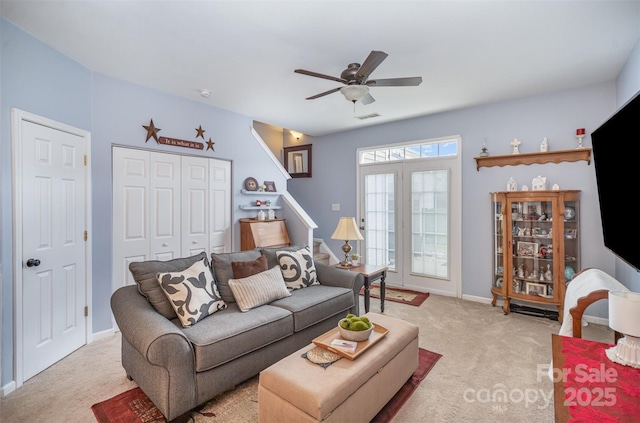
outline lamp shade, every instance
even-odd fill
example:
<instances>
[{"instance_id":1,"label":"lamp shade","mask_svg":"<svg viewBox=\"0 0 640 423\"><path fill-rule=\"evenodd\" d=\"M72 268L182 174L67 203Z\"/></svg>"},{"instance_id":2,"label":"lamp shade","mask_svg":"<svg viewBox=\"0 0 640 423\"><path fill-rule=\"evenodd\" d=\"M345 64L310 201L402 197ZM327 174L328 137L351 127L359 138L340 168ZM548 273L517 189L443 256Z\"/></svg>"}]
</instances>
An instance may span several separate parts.
<instances>
[{"instance_id":1,"label":"lamp shade","mask_svg":"<svg viewBox=\"0 0 640 423\"><path fill-rule=\"evenodd\" d=\"M609 291L608 300L609 298L609 324L610 328L623 334L635 337L640 337L640 293L619 291Z\"/></svg>"},{"instance_id":2,"label":"lamp shade","mask_svg":"<svg viewBox=\"0 0 640 423\"><path fill-rule=\"evenodd\" d=\"M341 217L335 230L330 239L343 240L347 241L350 240L364 240L358 228L354 217Z\"/></svg>"},{"instance_id":3,"label":"lamp shade","mask_svg":"<svg viewBox=\"0 0 640 423\"><path fill-rule=\"evenodd\" d=\"M361 100L364 96L368 94L369 90L367 86L363 85L348 85L341 88L340 90L347 100L354 102Z\"/></svg>"}]
</instances>

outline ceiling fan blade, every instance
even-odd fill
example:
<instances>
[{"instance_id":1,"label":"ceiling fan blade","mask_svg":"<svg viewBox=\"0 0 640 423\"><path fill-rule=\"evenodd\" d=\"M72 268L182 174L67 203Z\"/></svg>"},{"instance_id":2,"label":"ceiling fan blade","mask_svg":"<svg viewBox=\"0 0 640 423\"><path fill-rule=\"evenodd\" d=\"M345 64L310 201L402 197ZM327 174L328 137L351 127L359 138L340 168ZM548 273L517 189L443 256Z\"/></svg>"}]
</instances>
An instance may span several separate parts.
<instances>
[{"instance_id":1,"label":"ceiling fan blade","mask_svg":"<svg viewBox=\"0 0 640 423\"><path fill-rule=\"evenodd\" d=\"M376 100L370 95L372 94L368 93L361 99L362 104L367 105L372 103Z\"/></svg>"},{"instance_id":2,"label":"ceiling fan blade","mask_svg":"<svg viewBox=\"0 0 640 423\"><path fill-rule=\"evenodd\" d=\"M341 88L342 87L338 87L315 95L310 97L306 98L306 100L311 100L316 99L323 96L339 91Z\"/></svg>"},{"instance_id":3,"label":"ceiling fan blade","mask_svg":"<svg viewBox=\"0 0 640 423\"><path fill-rule=\"evenodd\" d=\"M366 82L367 87L368 86L382 87L387 86L416 86L420 85L422 81L422 77L408 77L404 78L396 78L386 79L370 80Z\"/></svg>"},{"instance_id":4,"label":"ceiling fan blade","mask_svg":"<svg viewBox=\"0 0 640 423\"><path fill-rule=\"evenodd\" d=\"M363 83L369 76L386 58L388 54L381 51L372 51L362 64L358 70L356 76L357 82Z\"/></svg>"},{"instance_id":5,"label":"ceiling fan blade","mask_svg":"<svg viewBox=\"0 0 640 423\"><path fill-rule=\"evenodd\" d=\"M309 71L302 69L295 69L294 72L310 76L315 77L326 79L343 83L343 84L347 84L347 81L341 78L328 75L322 74L315 72Z\"/></svg>"}]
</instances>

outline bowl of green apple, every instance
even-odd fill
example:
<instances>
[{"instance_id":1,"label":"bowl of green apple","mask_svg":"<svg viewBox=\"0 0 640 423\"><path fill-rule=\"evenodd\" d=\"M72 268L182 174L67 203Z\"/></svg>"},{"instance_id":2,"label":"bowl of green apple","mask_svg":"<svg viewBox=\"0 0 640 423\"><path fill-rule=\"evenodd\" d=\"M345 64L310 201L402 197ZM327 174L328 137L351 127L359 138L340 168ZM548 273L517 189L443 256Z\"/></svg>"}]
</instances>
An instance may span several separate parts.
<instances>
[{"instance_id":1,"label":"bowl of green apple","mask_svg":"<svg viewBox=\"0 0 640 423\"><path fill-rule=\"evenodd\" d=\"M338 326L341 337L346 340L359 342L368 340L374 328L374 326L366 316L359 317L353 314L348 314L347 316L339 321Z\"/></svg>"}]
</instances>

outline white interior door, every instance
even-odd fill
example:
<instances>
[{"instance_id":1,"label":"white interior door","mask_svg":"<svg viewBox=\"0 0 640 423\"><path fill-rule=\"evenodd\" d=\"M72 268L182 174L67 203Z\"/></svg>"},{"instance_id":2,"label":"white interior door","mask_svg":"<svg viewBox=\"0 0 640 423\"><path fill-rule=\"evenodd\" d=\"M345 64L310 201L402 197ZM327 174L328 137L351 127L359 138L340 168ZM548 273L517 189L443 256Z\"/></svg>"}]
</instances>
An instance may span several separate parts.
<instances>
[{"instance_id":1,"label":"white interior door","mask_svg":"<svg viewBox=\"0 0 640 423\"><path fill-rule=\"evenodd\" d=\"M193 255L202 252L230 252L232 236L231 213L231 161L212 159L121 147L114 147L112 168L113 176L113 262L114 290L121 286L134 283L129 268L129 263L151 259L166 260Z\"/></svg>"},{"instance_id":2,"label":"white interior door","mask_svg":"<svg viewBox=\"0 0 640 423\"><path fill-rule=\"evenodd\" d=\"M19 160L15 170L19 200L15 211L20 214L21 225L16 231L21 233L21 263L16 271L21 273L16 289L17 333L19 352L17 356L17 386L85 344L87 340L87 319L84 308L88 303L89 272L87 246L85 235L87 228L87 201L88 172L85 159L88 148L88 133L78 130L74 133L20 118L13 125L20 125L17 148Z\"/></svg>"}]
</instances>

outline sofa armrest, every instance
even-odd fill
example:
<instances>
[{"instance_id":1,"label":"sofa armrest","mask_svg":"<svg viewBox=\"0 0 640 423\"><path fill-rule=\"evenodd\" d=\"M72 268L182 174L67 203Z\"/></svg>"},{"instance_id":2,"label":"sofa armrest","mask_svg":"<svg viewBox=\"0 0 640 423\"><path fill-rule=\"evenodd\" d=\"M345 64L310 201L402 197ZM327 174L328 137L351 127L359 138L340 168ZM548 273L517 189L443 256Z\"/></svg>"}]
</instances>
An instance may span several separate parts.
<instances>
[{"instance_id":1,"label":"sofa armrest","mask_svg":"<svg viewBox=\"0 0 640 423\"><path fill-rule=\"evenodd\" d=\"M180 328L156 311L146 298L139 293L135 284L117 289L111 296L111 308L118 326L124 338L143 356L151 363L170 369L174 367L188 367L190 362L193 370L194 354L192 346Z\"/></svg>"},{"instance_id":2,"label":"sofa armrest","mask_svg":"<svg viewBox=\"0 0 640 423\"><path fill-rule=\"evenodd\" d=\"M354 299L354 306L352 310L353 314L359 315L359 294L361 289L364 284L364 277L359 273L337 268L335 267L316 262L315 265L318 278L322 285L342 287L351 289L353 291Z\"/></svg>"}]
</instances>

